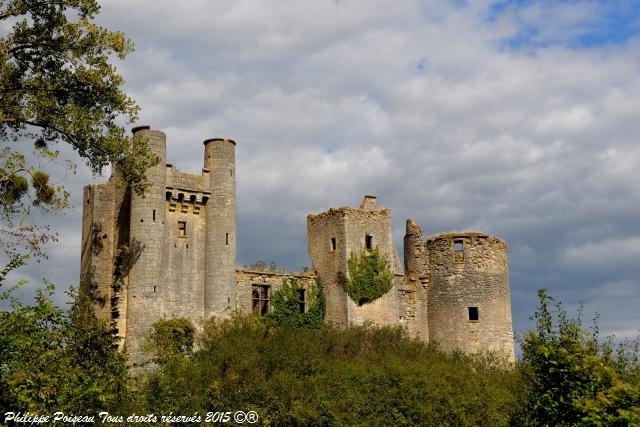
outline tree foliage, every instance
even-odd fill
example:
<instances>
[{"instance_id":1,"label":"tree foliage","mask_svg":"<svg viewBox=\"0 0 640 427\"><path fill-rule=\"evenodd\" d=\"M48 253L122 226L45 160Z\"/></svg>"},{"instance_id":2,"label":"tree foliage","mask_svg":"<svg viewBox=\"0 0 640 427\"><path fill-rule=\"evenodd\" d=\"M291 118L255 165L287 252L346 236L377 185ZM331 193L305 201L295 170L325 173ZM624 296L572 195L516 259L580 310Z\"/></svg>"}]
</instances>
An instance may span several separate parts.
<instances>
[{"instance_id":1,"label":"tree foliage","mask_svg":"<svg viewBox=\"0 0 640 427\"><path fill-rule=\"evenodd\" d=\"M323 285L320 279L316 279L315 284L306 289L308 309L303 312L300 308L300 292L303 288L298 280L294 278L285 278L280 289L272 295L271 302L273 306L273 310L264 318L268 324L293 328L319 328L322 324L324 320L326 306L326 302Z\"/></svg>"},{"instance_id":2,"label":"tree foliage","mask_svg":"<svg viewBox=\"0 0 640 427\"><path fill-rule=\"evenodd\" d=\"M68 312L55 306L52 301L53 285L48 284L37 291L35 305L25 305L12 296L11 290L3 291L0 302L10 302L12 309L0 312L0 412L17 411L46 414L58 411L90 414L105 410L117 410L130 398L129 383L125 357L117 350L118 338L105 323L96 319L90 305L83 301L78 293L72 292L72 305Z\"/></svg>"},{"instance_id":3,"label":"tree foliage","mask_svg":"<svg viewBox=\"0 0 640 427\"><path fill-rule=\"evenodd\" d=\"M342 272L338 272L338 280L343 286L347 293L356 304L360 306L376 300L388 292L393 285L394 276L391 270L389 260L384 256L380 254L378 248L376 248L358 255L353 251L348 261L348 266L349 270L347 276Z\"/></svg>"},{"instance_id":4,"label":"tree foliage","mask_svg":"<svg viewBox=\"0 0 640 427\"><path fill-rule=\"evenodd\" d=\"M185 318L162 319L152 324L152 330L144 346L155 355L154 362L160 365L166 364L172 357L182 357L190 355L193 350L195 332L195 328L191 322Z\"/></svg>"},{"instance_id":5,"label":"tree foliage","mask_svg":"<svg viewBox=\"0 0 640 427\"><path fill-rule=\"evenodd\" d=\"M522 398L513 420L513 425L538 426L552 425L569 426L623 426L640 424L640 370L638 342L632 347L623 343L617 350L610 340L599 344L597 325L591 332L584 329L580 319L570 319L560 303L552 305L553 300L544 289L539 291L539 307L535 314L536 329L525 334L522 340L522 359L519 365L522 377Z\"/></svg>"},{"instance_id":6,"label":"tree foliage","mask_svg":"<svg viewBox=\"0 0 640 427\"><path fill-rule=\"evenodd\" d=\"M0 38L0 139L4 146L0 152L0 198L2 202L2 218L1 241L11 258L23 250L42 256L41 244L56 235L28 220L33 206L46 211L64 209L67 205L68 194L57 184L51 183L38 161L30 161L25 155L25 143L32 142L36 159L57 160L59 152L52 148L58 141L70 144L86 162L94 173L100 173L108 164L114 164L136 191L142 191L147 184L145 170L157 162L145 143L133 144L121 124L134 122L139 108L121 89L124 82L109 59L116 57L122 60L134 47L121 32L113 32L95 24L93 20L100 9L96 0L7 0L0 2L0 23L11 30ZM26 239L28 244L21 246L19 241Z\"/></svg>"}]
</instances>

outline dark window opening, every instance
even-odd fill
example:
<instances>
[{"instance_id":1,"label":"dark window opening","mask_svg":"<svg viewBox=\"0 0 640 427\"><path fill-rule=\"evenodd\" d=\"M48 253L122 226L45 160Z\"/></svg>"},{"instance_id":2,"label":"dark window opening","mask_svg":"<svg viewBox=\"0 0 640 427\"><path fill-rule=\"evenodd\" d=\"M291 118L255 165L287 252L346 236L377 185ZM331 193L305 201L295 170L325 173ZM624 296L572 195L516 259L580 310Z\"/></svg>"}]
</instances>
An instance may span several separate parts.
<instances>
[{"instance_id":1,"label":"dark window opening","mask_svg":"<svg viewBox=\"0 0 640 427\"><path fill-rule=\"evenodd\" d=\"M225 243L228 247L229 243L229 233L226 233L225 236Z\"/></svg>"},{"instance_id":2,"label":"dark window opening","mask_svg":"<svg viewBox=\"0 0 640 427\"><path fill-rule=\"evenodd\" d=\"M186 237L186 221L178 221L178 236L181 237Z\"/></svg>"},{"instance_id":3,"label":"dark window opening","mask_svg":"<svg viewBox=\"0 0 640 427\"><path fill-rule=\"evenodd\" d=\"M170 200L172 196L172 192L168 191L166 193L166 201L170 201Z\"/></svg>"},{"instance_id":4,"label":"dark window opening","mask_svg":"<svg viewBox=\"0 0 640 427\"><path fill-rule=\"evenodd\" d=\"M252 284L252 311L254 314L258 314L262 316L266 315L269 311L270 293L270 285L264 284Z\"/></svg>"},{"instance_id":5,"label":"dark window opening","mask_svg":"<svg viewBox=\"0 0 640 427\"><path fill-rule=\"evenodd\" d=\"M479 321L479 312L478 307L468 307L468 311L469 321Z\"/></svg>"},{"instance_id":6,"label":"dark window opening","mask_svg":"<svg viewBox=\"0 0 640 427\"><path fill-rule=\"evenodd\" d=\"M331 251L335 251L336 249L336 239L337 238L333 237L331 239Z\"/></svg>"},{"instance_id":7,"label":"dark window opening","mask_svg":"<svg viewBox=\"0 0 640 427\"><path fill-rule=\"evenodd\" d=\"M454 240L453 244L454 258L455 262L461 263L464 262L464 245L463 240Z\"/></svg>"},{"instance_id":8,"label":"dark window opening","mask_svg":"<svg viewBox=\"0 0 640 427\"><path fill-rule=\"evenodd\" d=\"M369 235L366 235L365 238L365 246L367 250L372 250L373 248L373 236Z\"/></svg>"},{"instance_id":9,"label":"dark window opening","mask_svg":"<svg viewBox=\"0 0 640 427\"><path fill-rule=\"evenodd\" d=\"M153 290L154 293L157 292L157 286L155 286L154 285Z\"/></svg>"},{"instance_id":10,"label":"dark window opening","mask_svg":"<svg viewBox=\"0 0 640 427\"><path fill-rule=\"evenodd\" d=\"M156 210L153 210L152 213L152 219L154 223L156 220Z\"/></svg>"},{"instance_id":11,"label":"dark window opening","mask_svg":"<svg viewBox=\"0 0 640 427\"><path fill-rule=\"evenodd\" d=\"M299 299L299 309L300 313L305 313L305 289L298 289Z\"/></svg>"}]
</instances>

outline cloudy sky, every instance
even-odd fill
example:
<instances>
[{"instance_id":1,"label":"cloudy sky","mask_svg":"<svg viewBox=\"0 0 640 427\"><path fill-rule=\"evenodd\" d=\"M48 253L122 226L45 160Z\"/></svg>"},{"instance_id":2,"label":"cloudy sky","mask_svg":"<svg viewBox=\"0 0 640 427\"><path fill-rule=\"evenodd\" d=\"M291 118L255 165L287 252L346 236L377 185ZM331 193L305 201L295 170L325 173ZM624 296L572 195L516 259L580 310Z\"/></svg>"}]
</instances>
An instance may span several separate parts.
<instances>
[{"instance_id":1,"label":"cloudy sky","mask_svg":"<svg viewBox=\"0 0 640 427\"><path fill-rule=\"evenodd\" d=\"M515 330L521 332L532 325L528 318L535 311L537 289L545 287L571 310L583 302L587 320L599 311L601 333L633 338L640 327L640 13L639 0L579 1L528 1L236 0L231 1L105 0L97 21L111 29L124 31L136 44L136 51L117 66L127 81L126 90L142 108L139 122L167 132L169 161L183 171L199 172L202 164L204 138L227 137L237 141L238 265L261 259L295 270L309 264L306 242L306 215L334 206L357 205L364 194L375 194L393 213L394 237L400 254L406 218L413 217L427 235L450 230L480 230L503 237L509 242L511 290ZM98 180L81 167L78 175L65 180L78 208L50 220L62 234L59 244L50 248L50 260L24 268L17 276L29 278L34 286L45 276L63 288L79 280L81 186Z\"/></svg>"}]
</instances>

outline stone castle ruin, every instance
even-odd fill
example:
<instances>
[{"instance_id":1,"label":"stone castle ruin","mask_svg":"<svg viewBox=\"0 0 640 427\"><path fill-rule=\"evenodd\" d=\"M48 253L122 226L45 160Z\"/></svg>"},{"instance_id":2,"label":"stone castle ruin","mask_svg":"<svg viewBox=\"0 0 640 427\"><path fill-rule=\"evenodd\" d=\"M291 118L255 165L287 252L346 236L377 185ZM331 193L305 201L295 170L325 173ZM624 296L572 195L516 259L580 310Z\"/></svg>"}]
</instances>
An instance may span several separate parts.
<instances>
[{"instance_id":1,"label":"stone castle ruin","mask_svg":"<svg viewBox=\"0 0 640 427\"><path fill-rule=\"evenodd\" d=\"M145 360L142 344L154 322L164 318L185 317L197 324L210 316L226 317L235 309L264 315L269 311L271 295L281 287L284 278L295 277L302 285L300 310L307 308L305 291L318 277L323 281L327 303L325 321L340 325L369 323L404 327L410 335L427 342L437 342L444 350L461 350L469 353L491 350L514 362L514 350L508 272L507 244L504 240L478 232L459 232L434 235L425 240L419 226L409 218L404 239L404 270L393 244L391 211L379 206L375 197L366 195L359 208L341 207L307 217L308 246L313 272L288 273L237 268L236 256L235 141L215 138L204 141L204 166L200 175L178 172L166 159L166 137L164 133L145 126L133 129L134 139L145 139L161 161L147 172L151 186L143 197L131 191L115 168L107 183L89 185L84 188L81 269L81 288L94 297L98 316L113 323L133 364ZM338 272L348 273L347 262L351 253L361 253L375 248L390 261L394 279L393 288L375 301L359 306L350 299L338 277Z\"/></svg>"}]
</instances>

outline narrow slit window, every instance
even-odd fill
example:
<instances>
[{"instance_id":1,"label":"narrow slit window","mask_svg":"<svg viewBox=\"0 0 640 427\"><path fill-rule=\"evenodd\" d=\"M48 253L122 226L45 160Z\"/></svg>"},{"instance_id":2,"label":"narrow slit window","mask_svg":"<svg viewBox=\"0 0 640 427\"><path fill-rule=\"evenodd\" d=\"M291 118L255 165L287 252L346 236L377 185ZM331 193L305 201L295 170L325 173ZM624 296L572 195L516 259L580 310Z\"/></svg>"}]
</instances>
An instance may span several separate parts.
<instances>
[{"instance_id":1,"label":"narrow slit window","mask_svg":"<svg viewBox=\"0 0 640 427\"><path fill-rule=\"evenodd\" d=\"M468 313L469 321L474 322L479 321L479 312L478 307L472 306L473 307L468 307Z\"/></svg>"},{"instance_id":2,"label":"narrow slit window","mask_svg":"<svg viewBox=\"0 0 640 427\"><path fill-rule=\"evenodd\" d=\"M152 219L154 223L156 220L156 210L153 210L152 213Z\"/></svg>"},{"instance_id":3,"label":"narrow slit window","mask_svg":"<svg viewBox=\"0 0 640 427\"><path fill-rule=\"evenodd\" d=\"M331 239L331 251L335 251L336 249L336 239L337 238L333 237Z\"/></svg>"},{"instance_id":4,"label":"narrow slit window","mask_svg":"<svg viewBox=\"0 0 640 427\"><path fill-rule=\"evenodd\" d=\"M225 233L225 243L228 247L229 243L229 233Z\"/></svg>"},{"instance_id":5,"label":"narrow slit window","mask_svg":"<svg viewBox=\"0 0 640 427\"><path fill-rule=\"evenodd\" d=\"M373 236L369 235L366 235L365 238L365 246L367 250L372 250L373 248Z\"/></svg>"},{"instance_id":6,"label":"narrow slit window","mask_svg":"<svg viewBox=\"0 0 640 427\"><path fill-rule=\"evenodd\" d=\"M305 289L300 289L298 290L299 296L299 309L300 313L305 313Z\"/></svg>"},{"instance_id":7,"label":"narrow slit window","mask_svg":"<svg viewBox=\"0 0 640 427\"><path fill-rule=\"evenodd\" d=\"M186 221L178 221L178 237L186 237Z\"/></svg>"},{"instance_id":8,"label":"narrow slit window","mask_svg":"<svg viewBox=\"0 0 640 427\"><path fill-rule=\"evenodd\" d=\"M154 293L157 292L157 286L153 286L153 291Z\"/></svg>"}]
</instances>

